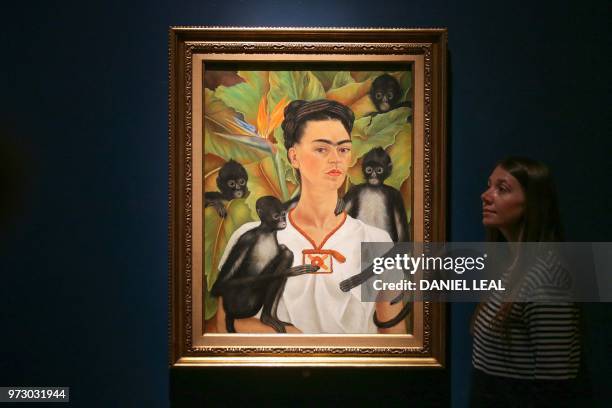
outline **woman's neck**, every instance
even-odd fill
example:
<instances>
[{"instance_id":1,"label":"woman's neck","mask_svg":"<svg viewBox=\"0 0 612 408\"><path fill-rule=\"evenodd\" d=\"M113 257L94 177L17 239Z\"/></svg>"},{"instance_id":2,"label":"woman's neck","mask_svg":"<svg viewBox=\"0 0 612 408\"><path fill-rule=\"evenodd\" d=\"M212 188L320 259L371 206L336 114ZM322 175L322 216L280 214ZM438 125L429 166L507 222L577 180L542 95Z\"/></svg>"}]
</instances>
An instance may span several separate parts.
<instances>
[{"instance_id":1,"label":"woman's neck","mask_svg":"<svg viewBox=\"0 0 612 408\"><path fill-rule=\"evenodd\" d=\"M332 229L337 226L339 216L335 215L335 211L337 204L337 192L330 193L329 190L319 190L308 188L302 190L299 201L292 214L293 219L300 225L309 225L314 228L324 230Z\"/></svg>"},{"instance_id":2,"label":"woman's neck","mask_svg":"<svg viewBox=\"0 0 612 408\"><path fill-rule=\"evenodd\" d=\"M506 228L500 229L501 234L503 235L507 242L519 242L522 234L523 226L519 224L520 225L516 225Z\"/></svg>"},{"instance_id":3,"label":"woman's neck","mask_svg":"<svg viewBox=\"0 0 612 408\"><path fill-rule=\"evenodd\" d=\"M511 255L512 262L509 268L511 270L515 268L519 259L519 255L517 243L521 241L521 237L523 232L523 225L516 225L509 228L500 229L500 231L506 240L509 244L509 248Z\"/></svg>"}]
</instances>

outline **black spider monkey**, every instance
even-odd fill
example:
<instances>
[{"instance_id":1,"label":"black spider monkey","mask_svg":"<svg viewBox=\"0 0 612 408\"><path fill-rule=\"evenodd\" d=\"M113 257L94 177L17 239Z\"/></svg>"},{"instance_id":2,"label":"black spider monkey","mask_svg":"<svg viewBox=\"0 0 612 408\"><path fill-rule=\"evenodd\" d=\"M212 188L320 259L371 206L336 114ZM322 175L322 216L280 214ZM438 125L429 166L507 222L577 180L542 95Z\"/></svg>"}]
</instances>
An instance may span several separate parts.
<instances>
[{"instance_id":1,"label":"black spider monkey","mask_svg":"<svg viewBox=\"0 0 612 408\"><path fill-rule=\"evenodd\" d=\"M381 147L372 148L364 157L362 169L366 182L361 184L352 186L344 197L344 209L349 215L362 221L367 224L377 227L386 231L394 242L404 242L410 240L406 212L401 194L397 189L384 184L384 180L392 173L392 161L387 152Z\"/></svg>"},{"instance_id":2,"label":"black spider monkey","mask_svg":"<svg viewBox=\"0 0 612 408\"><path fill-rule=\"evenodd\" d=\"M293 253L284 245L278 243L277 232L287 226L286 213L281 202L276 197L264 196L257 200L256 209L261 221L259 226L244 233L233 246L226 260L222 266L217 280L210 291L213 296L222 296L227 332L235 333L234 319L254 317L261 308L261 322L274 328L276 332L285 333L288 323L280 321L277 316L278 304L288 278L317 271L320 267L311 265L291 266L293 262Z\"/></svg>"},{"instance_id":3,"label":"black spider monkey","mask_svg":"<svg viewBox=\"0 0 612 408\"><path fill-rule=\"evenodd\" d=\"M245 198L249 192L247 186L248 176L244 167L239 163L231 159L223 165L218 174L216 182L220 192L204 192L205 203L205 207L213 206L220 217L225 218L227 214L225 206L225 201L229 201L233 199L241 198Z\"/></svg>"},{"instance_id":4,"label":"black spider monkey","mask_svg":"<svg viewBox=\"0 0 612 408\"><path fill-rule=\"evenodd\" d=\"M364 156L362 169L366 182L351 187L343 199L343 202L336 211L342 208L352 217L360 220L369 225L377 227L386 231L394 242L405 242L410 240L410 235L405 208L401 194L397 189L384 184L384 180L392 173L392 162L390 157L382 147L375 147ZM340 282L340 289L345 292L361 284L374 275L370 269ZM406 303L400 313L392 319L386 322L380 322L374 314L374 320L377 326L383 328L393 327L406 317L411 308L410 303ZM393 300L390 304L394 304L402 299L403 293Z\"/></svg>"},{"instance_id":5,"label":"black spider monkey","mask_svg":"<svg viewBox=\"0 0 612 408\"><path fill-rule=\"evenodd\" d=\"M385 113L400 107L412 107L412 103L409 101L400 102L401 96L401 88L398 80L389 74L382 74L375 79L372 84L369 95L371 100L376 108L376 112L369 113L370 119L370 124L373 117L380 113Z\"/></svg>"}]
</instances>

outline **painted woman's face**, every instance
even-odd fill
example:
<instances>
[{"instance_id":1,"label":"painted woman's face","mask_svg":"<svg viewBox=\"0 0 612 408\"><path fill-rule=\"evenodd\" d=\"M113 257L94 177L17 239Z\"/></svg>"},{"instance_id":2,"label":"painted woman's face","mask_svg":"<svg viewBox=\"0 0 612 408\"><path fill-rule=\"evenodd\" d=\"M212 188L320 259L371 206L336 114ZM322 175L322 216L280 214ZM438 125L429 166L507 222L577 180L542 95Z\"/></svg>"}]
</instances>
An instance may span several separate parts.
<instances>
[{"instance_id":1,"label":"painted woman's face","mask_svg":"<svg viewBox=\"0 0 612 408\"><path fill-rule=\"evenodd\" d=\"M488 182L488 189L481 195L482 203L483 224L487 227L497 228L503 231L511 231L516 229L519 225L525 210L525 195L523 189L517 179L498 165L494 170L490 176Z\"/></svg>"},{"instance_id":2,"label":"painted woman's face","mask_svg":"<svg viewBox=\"0 0 612 408\"><path fill-rule=\"evenodd\" d=\"M350 136L339 120L322 120L320 121L307 121L300 142L289 149L289 156L292 166L300 171L303 188L327 189L335 191L343 185L351 158L351 143Z\"/></svg>"}]
</instances>

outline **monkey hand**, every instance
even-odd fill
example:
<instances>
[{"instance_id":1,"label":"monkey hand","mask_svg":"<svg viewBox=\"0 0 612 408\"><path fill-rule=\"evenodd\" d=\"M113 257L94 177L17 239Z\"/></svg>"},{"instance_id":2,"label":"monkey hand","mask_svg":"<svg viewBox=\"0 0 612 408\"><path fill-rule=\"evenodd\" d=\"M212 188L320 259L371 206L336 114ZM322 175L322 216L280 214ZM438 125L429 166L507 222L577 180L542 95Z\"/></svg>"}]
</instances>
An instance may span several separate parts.
<instances>
[{"instance_id":1,"label":"monkey hand","mask_svg":"<svg viewBox=\"0 0 612 408\"><path fill-rule=\"evenodd\" d=\"M219 216L219 217L224 218L227 216L227 211L224 205L219 203L217 204L215 204L214 207Z\"/></svg>"},{"instance_id":2,"label":"monkey hand","mask_svg":"<svg viewBox=\"0 0 612 408\"><path fill-rule=\"evenodd\" d=\"M288 272L287 276L298 276L303 274L307 274L316 272L321 267L314 265L298 265L300 266L296 266L289 269Z\"/></svg>"}]
</instances>

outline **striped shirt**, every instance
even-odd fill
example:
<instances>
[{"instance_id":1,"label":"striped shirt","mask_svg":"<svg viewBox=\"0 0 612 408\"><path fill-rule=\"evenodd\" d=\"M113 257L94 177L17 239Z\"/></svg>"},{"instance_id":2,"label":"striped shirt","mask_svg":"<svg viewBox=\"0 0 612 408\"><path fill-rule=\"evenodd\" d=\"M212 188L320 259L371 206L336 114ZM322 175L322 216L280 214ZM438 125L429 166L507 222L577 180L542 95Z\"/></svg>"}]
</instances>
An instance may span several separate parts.
<instances>
[{"instance_id":1,"label":"striped shirt","mask_svg":"<svg viewBox=\"0 0 612 408\"><path fill-rule=\"evenodd\" d=\"M491 375L520 379L539 380L559 380L576 378L580 360L580 344L578 324L579 314L576 305L568 301L568 294L571 287L571 279L567 271L553 254L537 258L523 279L518 294L518 300L513 303L504 327L493 324L496 316L502 305L502 295L498 292L494 292L487 302L483 303L474 323L472 363L475 368Z\"/></svg>"}]
</instances>

